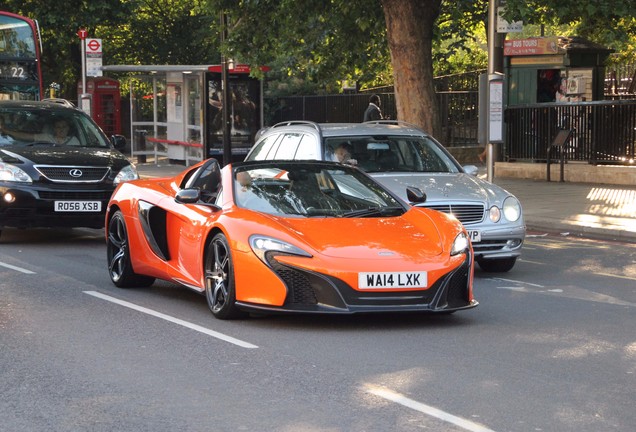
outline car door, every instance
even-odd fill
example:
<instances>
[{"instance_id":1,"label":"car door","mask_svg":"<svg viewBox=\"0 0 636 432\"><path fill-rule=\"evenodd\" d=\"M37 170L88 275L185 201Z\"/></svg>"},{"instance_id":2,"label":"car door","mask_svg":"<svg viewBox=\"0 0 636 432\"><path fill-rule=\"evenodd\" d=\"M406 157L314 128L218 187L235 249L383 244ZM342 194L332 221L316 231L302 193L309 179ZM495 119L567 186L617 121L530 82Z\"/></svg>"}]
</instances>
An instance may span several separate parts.
<instances>
[{"instance_id":1,"label":"car door","mask_svg":"<svg viewBox=\"0 0 636 432\"><path fill-rule=\"evenodd\" d=\"M205 246L204 242L210 219L216 218L221 213L218 209L208 204L213 202L220 187L220 168L216 160L210 159L207 163L201 166L181 187L186 188L195 188L200 190L202 194L202 201L197 204L189 204L179 203L172 197L166 197L160 202L160 206L166 211L166 231L170 256L167 262L172 278L186 285L202 289L203 274L203 253Z\"/></svg>"}]
</instances>

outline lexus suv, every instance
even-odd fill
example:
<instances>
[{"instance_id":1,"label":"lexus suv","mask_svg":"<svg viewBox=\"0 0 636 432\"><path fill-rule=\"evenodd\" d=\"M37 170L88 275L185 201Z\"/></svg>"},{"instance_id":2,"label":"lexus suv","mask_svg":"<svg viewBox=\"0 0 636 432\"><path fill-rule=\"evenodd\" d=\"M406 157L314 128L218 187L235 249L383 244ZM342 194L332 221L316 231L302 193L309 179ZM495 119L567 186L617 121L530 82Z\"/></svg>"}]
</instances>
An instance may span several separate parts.
<instances>
[{"instance_id":1,"label":"lexus suv","mask_svg":"<svg viewBox=\"0 0 636 432\"><path fill-rule=\"evenodd\" d=\"M77 227L104 228L106 204L118 183L138 178L136 169L120 151L126 144L125 136L117 135L108 138L95 122L81 110L53 102L0 101L0 232L5 227Z\"/></svg>"},{"instance_id":2,"label":"lexus suv","mask_svg":"<svg viewBox=\"0 0 636 432\"><path fill-rule=\"evenodd\" d=\"M245 160L305 159L333 160L357 166L409 203L406 191L409 186L419 188L426 196L425 202L410 202L411 205L421 206L452 214L465 226L471 238L476 260L482 270L489 272L506 272L512 269L521 253L526 231L521 205L517 198L499 186L481 179L477 176L478 168L472 164L462 167L444 147L432 137L415 126L402 122L389 120L346 124L321 124L305 121L292 121L280 123L259 132L258 138Z\"/></svg>"}]
</instances>

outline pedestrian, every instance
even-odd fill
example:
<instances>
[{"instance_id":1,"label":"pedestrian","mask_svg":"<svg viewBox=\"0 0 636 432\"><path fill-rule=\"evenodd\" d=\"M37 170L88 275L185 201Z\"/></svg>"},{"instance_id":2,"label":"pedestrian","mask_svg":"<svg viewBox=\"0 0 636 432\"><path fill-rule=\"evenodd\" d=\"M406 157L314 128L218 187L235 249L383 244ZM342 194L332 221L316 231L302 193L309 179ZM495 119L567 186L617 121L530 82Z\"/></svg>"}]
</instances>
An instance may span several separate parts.
<instances>
[{"instance_id":1,"label":"pedestrian","mask_svg":"<svg viewBox=\"0 0 636 432\"><path fill-rule=\"evenodd\" d=\"M369 98L369 105L365 111L363 121L365 122L369 121L382 120L383 118L380 107L381 102L379 97L376 93Z\"/></svg>"}]
</instances>

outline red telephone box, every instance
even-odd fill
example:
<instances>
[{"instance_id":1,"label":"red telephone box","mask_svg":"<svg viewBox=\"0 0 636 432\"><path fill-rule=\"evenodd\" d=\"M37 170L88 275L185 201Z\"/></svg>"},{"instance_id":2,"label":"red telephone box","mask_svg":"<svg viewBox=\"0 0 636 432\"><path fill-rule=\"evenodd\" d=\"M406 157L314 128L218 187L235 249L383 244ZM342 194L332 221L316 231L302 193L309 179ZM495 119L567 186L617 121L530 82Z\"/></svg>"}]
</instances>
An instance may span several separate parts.
<instances>
[{"instance_id":1,"label":"red telephone box","mask_svg":"<svg viewBox=\"0 0 636 432\"><path fill-rule=\"evenodd\" d=\"M91 95L91 115L93 119L104 131L109 136L116 134L121 134L121 119L120 106L121 98L119 81L105 77L91 77L86 79L86 93ZM78 82L78 94L82 95L82 82Z\"/></svg>"}]
</instances>

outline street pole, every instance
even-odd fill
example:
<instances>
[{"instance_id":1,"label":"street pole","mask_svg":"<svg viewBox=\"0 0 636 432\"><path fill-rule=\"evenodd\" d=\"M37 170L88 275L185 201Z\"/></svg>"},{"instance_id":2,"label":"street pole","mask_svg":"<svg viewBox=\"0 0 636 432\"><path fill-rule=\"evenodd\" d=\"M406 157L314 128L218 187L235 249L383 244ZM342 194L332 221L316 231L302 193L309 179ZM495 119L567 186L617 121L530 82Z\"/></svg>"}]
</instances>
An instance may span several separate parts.
<instances>
[{"instance_id":1,"label":"street pole","mask_svg":"<svg viewBox=\"0 0 636 432\"><path fill-rule=\"evenodd\" d=\"M495 73L496 69L495 49L496 33L496 16L497 10L496 6L497 0L489 0L488 19L488 33L487 37L488 43L488 80ZM494 146L490 139L490 135L488 132L487 151L486 159L487 163L487 180L491 183L494 179ZM488 101L490 101L490 86L488 86ZM487 123L488 125L490 122L490 118Z\"/></svg>"},{"instance_id":2,"label":"street pole","mask_svg":"<svg viewBox=\"0 0 636 432\"><path fill-rule=\"evenodd\" d=\"M82 95L86 94L86 42L85 38L81 38L81 56L82 78Z\"/></svg>"},{"instance_id":3,"label":"street pole","mask_svg":"<svg viewBox=\"0 0 636 432\"><path fill-rule=\"evenodd\" d=\"M493 132L495 139L488 132L487 147L487 180L492 182L494 178L494 171L495 155L494 146L496 142L503 143L503 109L504 105L503 96L503 49L506 33L501 33L497 32L497 26L498 6L503 2L500 0L489 0L488 21L488 96L489 108L487 124L497 128ZM497 89L496 94L491 94L491 89Z\"/></svg>"},{"instance_id":4,"label":"street pole","mask_svg":"<svg viewBox=\"0 0 636 432\"><path fill-rule=\"evenodd\" d=\"M224 55L222 50L221 58L222 86L222 98L223 142L223 164L224 166L230 163L232 151L231 144L231 122L230 112L232 103L229 89L228 76L228 64L226 56ZM221 22L221 41L222 49L226 39L227 25L227 17L225 12L221 12L220 18Z\"/></svg>"}]
</instances>

